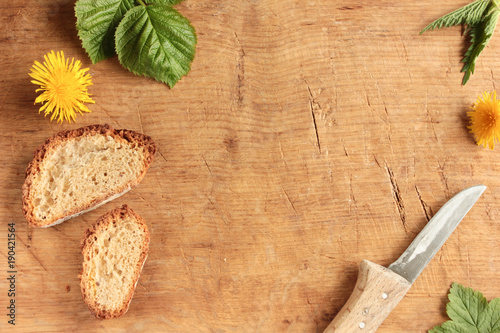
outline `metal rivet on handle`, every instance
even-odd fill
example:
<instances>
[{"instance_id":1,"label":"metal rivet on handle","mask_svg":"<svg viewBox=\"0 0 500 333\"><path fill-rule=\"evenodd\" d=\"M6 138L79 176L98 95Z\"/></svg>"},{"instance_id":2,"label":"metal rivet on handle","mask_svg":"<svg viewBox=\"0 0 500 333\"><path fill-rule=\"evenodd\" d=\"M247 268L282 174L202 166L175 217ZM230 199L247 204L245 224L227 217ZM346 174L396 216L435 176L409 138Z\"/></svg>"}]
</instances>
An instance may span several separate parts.
<instances>
[{"instance_id":1,"label":"metal rivet on handle","mask_svg":"<svg viewBox=\"0 0 500 333\"><path fill-rule=\"evenodd\" d=\"M387 299L388 297L389 296L385 293L383 293L382 296L383 299Z\"/></svg>"},{"instance_id":2,"label":"metal rivet on handle","mask_svg":"<svg viewBox=\"0 0 500 333\"><path fill-rule=\"evenodd\" d=\"M359 328L363 329L365 327L365 323L364 322L360 322L359 324Z\"/></svg>"}]
</instances>

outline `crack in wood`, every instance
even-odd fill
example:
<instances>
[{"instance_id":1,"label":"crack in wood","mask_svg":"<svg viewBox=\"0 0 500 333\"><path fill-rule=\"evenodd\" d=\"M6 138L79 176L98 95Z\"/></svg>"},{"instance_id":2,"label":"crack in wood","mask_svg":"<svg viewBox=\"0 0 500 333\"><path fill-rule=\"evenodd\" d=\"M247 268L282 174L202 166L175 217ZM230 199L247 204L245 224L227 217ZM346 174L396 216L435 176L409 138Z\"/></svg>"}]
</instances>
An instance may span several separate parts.
<instances>
[{"instance_id":1,"label":"crack in wood","mask_svg":"<svg viewBox=\"0 0 500 333\"><path fill-rule=\"evenodd\" d=\"M406 215L404 203L401 194L400 190L395 177L392 169L386 163L385 167L388 174L392 189L393 198L396 205L397 206L400 217L405 233L408 234L407 224L406 219Z\"/></svg>"},{"instance_id":2,"label":"crack in wood","mask_svg":"<svg viewBox=\"0 0 500 333\"><path fill-rule=\"evenodd\" d=\"M33 232L33 228L32 227L28 225L27 230L27 242L26 246L29 248L31 248Z\"/></svg>"},{"instance_id":3,"label":"crack in wood","mask_svg":"<svg viewBox=\"0 0 500 333\"><path fill-rule=\"evenodd\" d=\"M236 70L237 68L237 105L242 107L244 98L243 94L242 89L244 85L245 65L244 67L245 60L244 62L245 55L246 55L241 42L236 32L233 31L234 36L239 46L237 65Z\"/></svg>"},{"instance_id":4,"label":"crack in wood","mask_svg":"<svg viewBox=\"0 0 500 333\"><path fill-rule=\"evenodd\" d=\"M99 107L106 115L111 120L116 124L118 128L119 128L123 127L113 118L112 118L107 110L108 109L106 109L99 105L96 106Z\"/></svg>"},{"instance_id":5,"label":"crack in wood","mask_svg":"<svg viewBox=\"0 0 500 333\"><path fill-rule=\"evenodd\" d=\"M226 214L224 214L217 200L217 199L212 200L211 198L207 198L210 203L215 208L216 212L220 215L221 219L227 227L230 223L226 220Z\"/></svg>"},{"instance_id":6,"label":"crack in wood","mask_svg":"<svg viewBox=\"0 0 500 333\"><path fill-rule=\"evenodd\" d=\"M73 241L73 239L67 235L67 234L60 230L58 229L62 226L58 225L55 225L57 226L52 226L51 229L56 231L60 234L65 238L70 240ZM32 241L30 240L32 239L28 238L29 241Z\"/></svg>"},{"instance_id":7,"label":"crack in wood","mask_svg":"<svg viewBox=\"0 0 500 333\"><path fill-rule=\"evenodd\" d=\"M209 172L211 177L213 178L214 177L210 167L207 162L204 156L202 154L202 158L204 162L204 163L207 168Z\"/></svg>"},{"instance_id":8,"label":"crack in wood","mask_svg":"<svg viewBox=\"0 0 500 333\"><path fill-rule=\"evenodd\" d=\"M283 164L286 170L288 170L288 168L285 158L282 146L281 141L278 135L278 141L280 152L282 164Z\"/></svg>"},{"instance_id":9,"label":"crack in wood","mask_svg":"<svg viewBox=\"0 0 500 333\"><path fill-rule=\"evenodd\" d=\"M381 166L375 154L373 154L374 160L378 167L380 168Z\"/></svg>"},{"instance_id":10,"label":"crack in wood","mask_svg":"<svg viewBox=\"0 0 500 333\"><path fill-rule=\"evenodd\" d=\"M164 162L168 162L168 161L164 156L158 148L157 150L156 150L161 157L166 161Z\"/></svg>"},{"instance_id":11,"label":"crack in wood","mask_svg":"<svg viewBox=\"0 0 500 333\"><path fill-rule=\"evenodd\" d=\"M132 190L131 193L135 194L137 196L145 202L147 201L144 197L135 190Z\"/></svg>"},{"instance_id":12,"label":"crack in wood","mask_svg":"<svg viewBox=\"0 0 500 333\"><path fill-rule=\"evenodd\" d=\"M354 5L356 6L346 6L338 8L340 10L351 10L362 9L363 7L359 5Z\"/></svg>"},{"instance_id":13,"label":"crack in wood","mask_svg":"<svg viewBox=\"0 0 500 333\"><path fill-rule=\"evenodd\" d=\"M342 144L345 156L349 158L349 154L346 148L345 143L343 139L341 139Z\"/></svg>"},{"instance_id":14,"label":"crack in wood","mask_svg":"<svg viewBox=\"0 0 500 333\"><path fill-rule=\"evenodd\" d=\"M419 200L425 215L427 221L431 221L430 220L433 215L433 213L431 207L427 204L425 202L422 198L418 188L415 184L415 189Z\"/></svg>"},{"instance_id":15,"label":"crack in wood","mask_svg":"<svg viewBox=\"0 0 500 333\"><path fill-rule=\"evenodd\" d=\"M138 115L139 119L139 122L141 130L142 133L146 133L144 131L142 117L139 107L138 105L137 110Z\"/></svg>"},{"instance_id":16,"label":"crack in wood","mask_svg":"<svg viewBox=\"0 0 500 333\"><path fill-rule=\"evenodd\" d=\"M426 112L426 116L428 119L432 129L435 141L439 143L439 138L436 131L434 124L435 123L429 111L428 102L428 94L426 91L426 99L425 104Z\"/></svg>"},{"instance_id":17,"label":"crack in wood","mask_svg":"<svg viewBox=\"0 0 500 333\"><path fill-rule=\"evenodd\" d=\"M282 186L282 191L283 191L287 200L290 204L292 208L296 215L298 215L298 214L294 205L285 189Z\"/></svg>"},{"instance_id":18,"label":"crack in wood","mask_svg":"<svg viewBox=\"0 0 500 333\"><path fill-rule=\"evenodd\" d=\"M149 293L151 291L141 283L139 279L138 283L141 287Z\"/></svg>"},{"instance_id":19,"label":"crack in wood","mask_svg":"<svg viewBox=\"0 0 500 333\"><path fill-rule=\"evenodd\" d=\"M30 248L30 246L28 246L24 243L20 237L17 237L18 240L25 246L28 251L38 263L47 273L48 271L42 263L38 258L33 252Z\"/></svg>"},{"instance_id":20,"label":"crack in wood","mask_svg":"<svg viewBox=\"0 0 500 333\"><path fill-rule=\"evenodd\" d=\"M314 112L314 105L319 106L315 101L313 95L309 86L307 86L308 91L310 96L309 101L310 110L312 118L314 130L315 130L316 140L318 148L319 153L321 154L321 145L318 130L315 113Z\"/></svg>"},{"instance_id":21,"label":"crack in wood","mask_svg":"<svg viewBox=\"0 0 500 333\"><path fill-rule=\"evenodd\" d=\"M444 169L444 164L441 164L439 160L438 161L438 171L440 175L441 180L444 186L446 191L446 195L449 196L449 189L447 177L445 176Z\"/></svg>"},{"instance_id":22,"label":"crack in wood","mask_svg":"<svg viewBox=\"0 0 500 333\"><path fill-rule=\"evenodd\" d=\"M349 189L350 191L349 196L350 194L349 203L349 215L351 215L351 209L352 205L357 203L356 199L354 195L354 192L352 183L353 179L352 174L351 172L349 175Z\"/></svg>"}]
</instances>

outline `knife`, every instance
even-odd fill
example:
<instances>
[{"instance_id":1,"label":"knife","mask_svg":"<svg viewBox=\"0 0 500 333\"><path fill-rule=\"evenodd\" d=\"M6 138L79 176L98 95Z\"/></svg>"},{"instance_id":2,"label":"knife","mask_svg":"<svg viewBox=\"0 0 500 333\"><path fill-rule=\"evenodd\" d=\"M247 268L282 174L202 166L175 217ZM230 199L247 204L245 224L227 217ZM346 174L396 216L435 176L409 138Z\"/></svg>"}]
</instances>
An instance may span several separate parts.
<instances>
[{"instance_id":1,"label":"knife","mask_svg":"<svg viewBox=\"0 0 500 333\"><path fill-rule=\"evenodd\" d=\"M448 238L485 190L487 186L477 185L461 191L448 201L433 217L401 256L387 268L366 260L361 262L357 281L351 296L323 333L333 333L375 332L389 314L405 295L413 283Z\"/></svg>"}]
</instances>

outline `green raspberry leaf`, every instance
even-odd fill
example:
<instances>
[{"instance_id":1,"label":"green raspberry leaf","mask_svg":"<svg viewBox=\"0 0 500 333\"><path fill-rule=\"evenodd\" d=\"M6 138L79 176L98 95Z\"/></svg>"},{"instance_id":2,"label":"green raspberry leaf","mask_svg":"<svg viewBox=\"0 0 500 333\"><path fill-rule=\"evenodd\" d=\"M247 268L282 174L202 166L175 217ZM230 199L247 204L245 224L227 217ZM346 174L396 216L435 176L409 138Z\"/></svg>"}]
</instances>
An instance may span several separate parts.
<instances>
[{"instance_id":1,"label":"green raspberry leaf","mask_svg":"<svg viewBox=\"0 0 500 333\"><path fill-rule=\"evenodd\" d=\"M76 27L83 46L94 64L100 61L115 55L115 43L114 38L116 29L126 12L134 6L134 0L78 0L75 6L75 12L77 19Z\"/></svg>"},{"instance_id":2,"label":"green raspberry leaf","mask_svg":"<svg viewBox=\"0 0 500 333\"><path fill-rule=\"evenodd\" d=\"M128 11L118 27L115 35L116 51L121 64L136 75L144 75L165 83L172 88L181 77L189 72L191 63L194 58L197 39L195 31L188 19L181 15L178 11L167 5L149 5L135 7Z\"/></svg>"},{"instance_id":3,"label":"green raspberry leaf","mask_svg":"<svg viewBox=\"0 0 500 333\"><path fill-rule=\"evenodd\" d=\"M466 288L458 283L453 283L448 296L450 301L447 305L447 313L451 320L444 323L429 330L429 333L500 333L500 298L493 299L489 304L483 294L470 288Z\"/></svg>"},{"instance_id":4,"label":"green raspberry leaf","mask_svg":"<svg viewBox=\"0 0 500 333\"><path fill-rule=\"evenodd\" d=\"M183 1L184 0L145 0L144 3L149 4L165 5L170 6L175 5Z\"/></svg>"},{"instance_id":5,"label":"green raspberry leaf","mask_svg":"<svg viewBox=\"0 0 500 333\"><path fill-rule=\"evenodd\" d=\"M451 321L448 321L443 324L444 325L438 326L430 330L429 333L475 333L479 332L476 329L472 329L466 328L456 323Z\"/></svg>"},{"instance_id":6,"label":"green raspberry leaf","mask_svg":"<svg viewBox=\"0 0 500 333\"><path fill-rule=\"evenodd\" d=\"M454 283L451 289L448 297L450 301L446 307L448 316L456 323L471 328L477 327L485 310L488 306L488 302L481 292L474 291L470 288L466 288L458 284Z\"/></svg>"},{"instance_id":7,"label":"green raspberry leaf","mask_svg":"<svg viewBox=\"0 0 500 333\"><path fill-rule=\"evenodd\" d=\"M487 312L485 316L486 321L485 319L484 323L481 323L481 328L488 329L492 332L496 332L496 333L500 332L500 298L497 298L490 301Z\"/></svg>"}]
</instances>

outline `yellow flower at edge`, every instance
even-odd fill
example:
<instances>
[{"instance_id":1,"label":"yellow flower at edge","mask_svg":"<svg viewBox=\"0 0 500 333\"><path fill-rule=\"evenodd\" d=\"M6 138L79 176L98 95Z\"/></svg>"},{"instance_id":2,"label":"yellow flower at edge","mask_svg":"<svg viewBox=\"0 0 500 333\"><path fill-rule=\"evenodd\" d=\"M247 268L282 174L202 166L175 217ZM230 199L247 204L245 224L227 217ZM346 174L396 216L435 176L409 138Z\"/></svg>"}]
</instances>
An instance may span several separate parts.
<instances>
[{"instance_id":1,"label":"yellow flower at edge","mask_svg":"<svg viewBox=\"0 0 500 333\"><path fill-rule=\"evenodd\" d=\"M56 53L52 51L44 56L45 60L43 64L35 61L29 74L33 79L31 82L40 86L35 92L43 92L36 98L35 103L42 103L38 113L44 111L45 116L52 114L50 120L57 118L57 122L61 122L66 119L68 122L75 121L76 112L91 112L84 103L94 103L87 91L87 87L92 85L91 77L87 72L89 68L81 69L81 62L72 58L70 63L69 57L66 60L62 51Z\"/></svg>"},{"instance_id":2,"label":"yellow flower at edge","mask_svg":"<svg viewBox=\"0 0 500 333\"><path fill-rule=\"evenodd\" d=\"M470 119L470 124L468 128L473 134L478 145L481 145L486 148L494 149L495 143L500 141L500 101L496 97L496 92L488 93L489 92L484 92L481 99L480 95L472 107L471 106L472 111L466 112Z\"/></svg>"}]
</instances>

